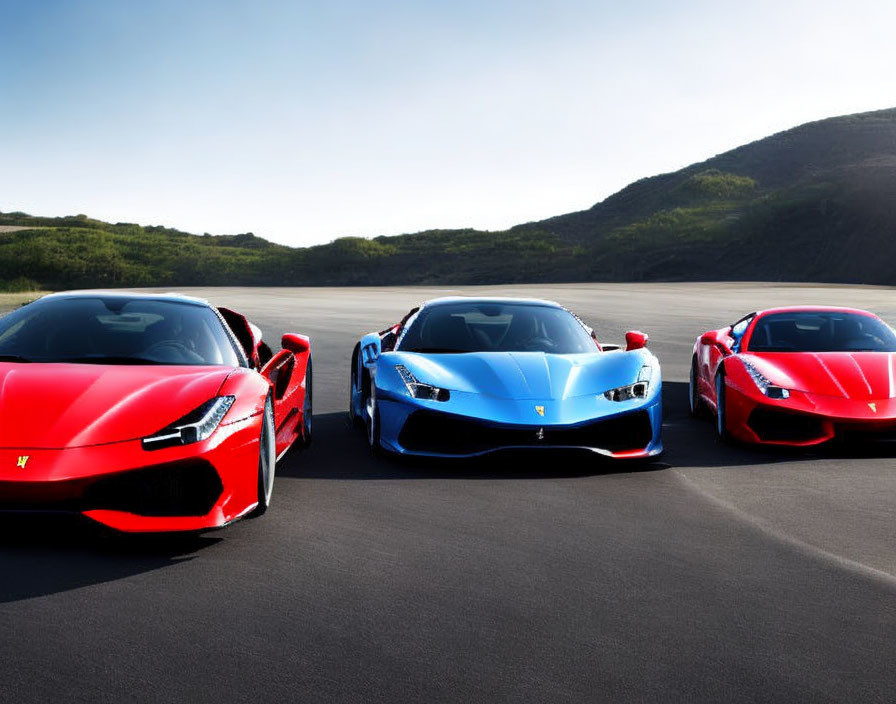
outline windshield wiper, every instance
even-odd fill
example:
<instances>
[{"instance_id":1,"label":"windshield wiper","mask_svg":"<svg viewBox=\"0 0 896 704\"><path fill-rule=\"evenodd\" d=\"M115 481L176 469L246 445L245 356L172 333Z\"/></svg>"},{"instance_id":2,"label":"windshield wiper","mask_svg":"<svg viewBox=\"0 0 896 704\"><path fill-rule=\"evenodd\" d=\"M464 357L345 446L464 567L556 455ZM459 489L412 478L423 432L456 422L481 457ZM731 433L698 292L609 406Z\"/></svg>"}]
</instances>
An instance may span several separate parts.
<instances>
[{"instance_id":1,"label":"windshield wiper","mask_svg":"<svg viewBox=\"0 0 896 704\"><path fill-rule=\"evenodd\" d=\"M156 360L132 356L82 356L80 357L73 357L56 359L52 361L64 363L103 364L118 365L158 365L166 363Z\"/></svg>"},{"instance_id":2,"label":"windshield wiper","mask_svg":"<svg viewBox=\"0 0 896 704\"><path fill-rule=\"evenodd\" d=\"M33 360L23 357L19 355L5 354L0 354L0 362L27 363L31 363Z\"/></svg>"}]
</instances>

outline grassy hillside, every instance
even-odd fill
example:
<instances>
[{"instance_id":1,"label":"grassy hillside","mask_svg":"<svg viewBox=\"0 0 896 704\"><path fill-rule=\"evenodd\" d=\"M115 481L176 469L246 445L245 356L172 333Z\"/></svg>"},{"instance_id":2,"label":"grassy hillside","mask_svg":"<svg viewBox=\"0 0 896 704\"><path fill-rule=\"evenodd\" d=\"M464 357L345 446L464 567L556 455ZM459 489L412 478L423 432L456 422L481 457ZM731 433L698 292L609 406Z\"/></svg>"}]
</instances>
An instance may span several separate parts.
<instances>
[{"instance_id":1,"label":"grassy hillside","mask_svg":"<svg viewBox=\"0 0 896 704\"><path fill-rule=\"evenodd\" d=\"M102 286L257 284L293 285L395 283L500 283L504 282L749 279L896 284L896 109L816 121L741 147L673 173L642 179L585 211L518 226L507 231L441 230L376 239L343 238L326 245L297 249L273 244L249 233L230 236L197 236L167 228L105 223L82 216L46 219L19 213L0 214L0 226L21 226L28 229L0 232L0 290Z\"/></svg>"},{"instance_id":2,"label":"grassy hillside","mask_svg":"<svg viewBox=\"0 0 896 704\"><path fill-rule=\"evenodd\" d=\"M802 280L896 284L896 250L896 109L816 121L769 137L675 172L640 180L588 210L517 228L548 231L568 241L586 243L591 256L585 279L707 279Z\"/></svg>"}]
</instances>

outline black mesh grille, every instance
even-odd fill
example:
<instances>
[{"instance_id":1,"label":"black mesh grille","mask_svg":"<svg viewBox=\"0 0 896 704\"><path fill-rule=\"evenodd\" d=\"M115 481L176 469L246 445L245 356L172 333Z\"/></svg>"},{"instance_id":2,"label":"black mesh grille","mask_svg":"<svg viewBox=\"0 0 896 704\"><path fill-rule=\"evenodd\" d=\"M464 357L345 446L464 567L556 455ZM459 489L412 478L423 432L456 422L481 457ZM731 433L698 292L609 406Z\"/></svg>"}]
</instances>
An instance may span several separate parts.
<instances>
[{"instance_id":1,"label":"black mesh grille","mask_svg":"<svg viewBox=\"0 0 896 704\"><path fill-rule=\"evenodd\" d=\"M67 511L77 512L96 509L124 511L145 516L202 516L209 512L223 491L221 480L212 466L204 460L187 460L102 476L55 482L0 482L0 510Z\"/></svg>"},{"instance_id":2,"label":"black mesh grille","mask_svg":"<svg viewBox=\"0 0 896 704\"><path fill-rule=\"evenodd\" d=\"M574 426L513 426L487 423L458 416L428 411L416 411L410 415L399 436L399 442L406 450L451 455L465 455L479 453L504 447L592 447L615 452L644 449L650 442L653 436L649 413L642 411Z\"/></svg>"},{"instance_id":3,"label":"black mesh grille","mask_svg":"<svg viewBox=\"0 0 896 704\"><path fill-rule=\"evenodd\" d=\"M764 441L777 442L806 442L820 438L825 434L821 419L810 415L799 414L784 412L758 407L751 412L748 422L750 428Z\"/></svg>"},{"instance_id":4,"label":"black mesh grille","mask_svg":"<svg viewBox=\"0 0 896 704\"><path fill-rule=\"evenodd\" d=\"M123 511L145 516L201 516L208 513L224 489L217 473L207 461L193 460L162 465L111 475L98 480L87 488L83 501L85 509L105 509Z\"/></svg>"},{"instance_id":5,"label":"black mesh grille","mask_svg":"<svg viewBox=\"0 0 896 704\"><path fill-rule=\"evenodd\" d=\"M869 424L865 423L841 423L836 426L836 433L839 439L847 443L892 443L896 442L896 423Z\"/></svg>"}]
</instances>

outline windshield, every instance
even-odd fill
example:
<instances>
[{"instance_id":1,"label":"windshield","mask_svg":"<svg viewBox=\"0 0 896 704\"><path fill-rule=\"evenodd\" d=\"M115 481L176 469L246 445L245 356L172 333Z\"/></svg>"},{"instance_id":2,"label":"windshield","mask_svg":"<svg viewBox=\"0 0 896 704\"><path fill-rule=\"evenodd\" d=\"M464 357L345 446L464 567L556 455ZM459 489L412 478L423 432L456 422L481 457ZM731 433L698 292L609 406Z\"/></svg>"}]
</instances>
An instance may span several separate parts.
<instances>
[{"instance_id":1,"label":"windshield","mask_svg":"<svg viewBox=\"0 0 896 704\"><path fill-rule=\"evenodd\" d=\"M137 298L97 296L93 297L45 298L23 307L0 319L0 361L191 365L239 365L237 354L221 322L212 310L205 306L179 302Z\"/></svg>"},{"instance_id":2,"label":"windshield","mask_svg":"<svg viewBox=\"0 0 896 704\"><path fill-rule=\"evenodd\" d=\"M486 352L518 352L529 351L562 354L597 352L597 345L582 325L567 311L560 308L530 304L480 302L473 301L438 305L423 308L413 321L396 348L401 351L443 353Z\"/></svg>"},{"instance_id":3,"label":"windshield","mask_svg":"<svg viewBox=\"0 0 896 704\"><path fill-rule=\"evenodd\" d=\"M776 313L761 317L756 323L749 342L749 352L823 352L870 351L891 352L896 351L896 333L877 317L847 312L796 312L792 313Z\"/></svg>"}]
</instances>

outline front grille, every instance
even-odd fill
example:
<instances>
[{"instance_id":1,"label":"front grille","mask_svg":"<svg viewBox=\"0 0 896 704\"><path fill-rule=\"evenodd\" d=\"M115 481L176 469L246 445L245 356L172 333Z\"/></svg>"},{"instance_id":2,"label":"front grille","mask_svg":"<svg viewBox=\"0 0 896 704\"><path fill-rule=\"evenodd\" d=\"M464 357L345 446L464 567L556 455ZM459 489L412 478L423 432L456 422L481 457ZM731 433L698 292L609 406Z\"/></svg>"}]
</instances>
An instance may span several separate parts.
<instances>
[{"instance_id":1,"label":"front grille","mask_svg":"<svg viewBox=\"0 0 896 704\"><path fill-rule=\"evenodd\" d=\"M222 493L223 486L217 473L209 463L203 460L186 460L101 476L62 481L32 482L0 482L0 510L49 511L65 511L78 512L101 509L123 511L144 516L203 516L209 512Z\"/></svg>"},{"instance_id":2,"label":"front grille","mask_svg":"<svg viewBox=\"0 0 896 704\"><path fill-rule=\"evenodd\" d=\"M41 511L80 511L84 492L91 479L86 479L48 482L7 481L0 482L0 510Z\"/></svg>"},{"instance_id":3,"label":"front grille","mask_svg":"<svg viewBox=\"0 0 896 704\"><path fill-rule=\"evenodd\" d=\"M145 516L201 516L208 513L223 491L223 486L217 473L209 463L203 460L188 460L164 465L159 465L112 475L99 479L87 488L84 497L85 510L100 509L123 511Z\"/></svg>"},{"instance_id":4,"label":"front grille","mask_svg":"<svg viewBox=\"0 0 896 704\"><path fill-rule=\"evenodd\" d=\"M857 444L866 443L896 443L896 423L882 423L878 424L860 423L846 423L836 425L836 436L844 442Z\"/></svg>"},{"instance_id":5,"label":"front grille","mask_svg":"<svg viewBox=\"0 0 896 704\"><path fill-rule=\"evenodd\" d=\"M481 453L504 447L586 447L603 449L614 452L644 449L654 437L648 411L639 411L575 426L514 426L488 423L459 416L429 411L416 411L409 416L399 436L399 443L409 451L449 455L465 455Z\"/></svg>"},{"instance_id":6,"label":"front grille","mask_svg":"<svg viewBox=\"0 0 896 704\"><path fill-rule=\"evenodd\" d=\"M808 442L822 437L825 433L821 419L810 415L783 412L757 406L751 413L748 420L748 425L759 437L762 441L773 442Z\"/></svg>"}]
</instances>

